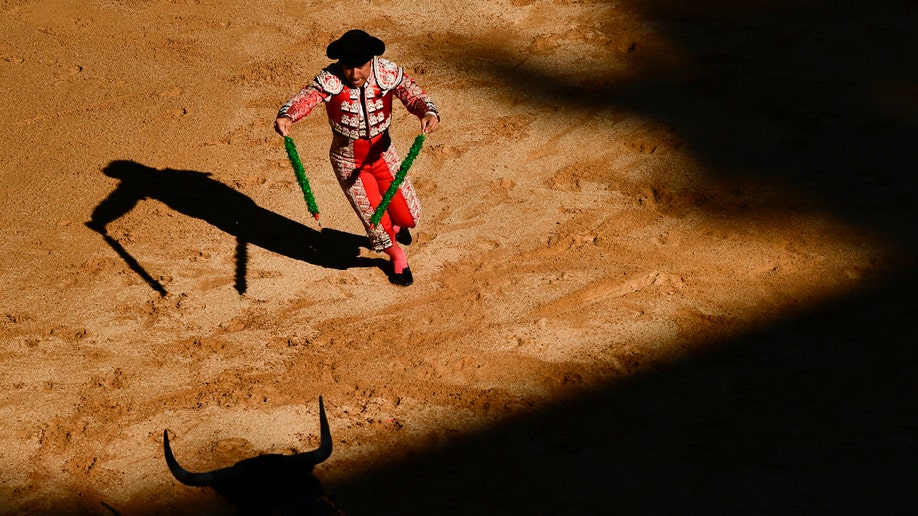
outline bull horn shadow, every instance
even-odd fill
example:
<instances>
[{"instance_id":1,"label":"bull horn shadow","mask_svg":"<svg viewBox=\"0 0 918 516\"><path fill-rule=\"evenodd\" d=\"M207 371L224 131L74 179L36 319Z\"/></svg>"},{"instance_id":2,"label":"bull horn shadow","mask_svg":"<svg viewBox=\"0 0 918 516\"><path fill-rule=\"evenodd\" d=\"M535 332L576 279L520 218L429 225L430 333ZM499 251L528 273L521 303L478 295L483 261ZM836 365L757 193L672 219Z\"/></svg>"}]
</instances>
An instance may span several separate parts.
<instances>
[{"instance_id":1,"label":"bull horn shadow","mask_svg":"<svg viewBox=\"0 0 918 516\"><path fill-rule=\"evenodd\" d=\"M192 487L207 487L213 489L235 506L241 514L340 514L320 482L313 474L314 467L328 458L332 452L332 439L321 395L319 399L320 417L320 444L314 451L289 455L269 454L243 459L232 466L202 473L194 473L183 468L174 457L168 435L168 430L164 431L164 455L170 471L179 482Z\"/></svg>"},{"instance_id":2,"label":"bull horn shadow","mask_svg":"<svg viewBox=\"0 0 918 516\"><path fill-rule=\"evenodd\" d=\"M360 257L360 248L369 248L368 237L327 228L319 231L259 206L248 196L210 177L210 173L191 170L157 169L129 160L117 160L109 163L103 170L104 174L120 181L115 189L97 205L86 225L101 235L106 241L147 284L163 296L167 290L107 230L108 225L131 211L139 201L147 199L158 200L179 213L205 221L236 238L235 259L235 289L241 294L247 292L248 245L251 244L287 257L326 268L341 270L357 267L377 267L385 272L388 261L381 258Z\"/></svg>"}]
</instances>

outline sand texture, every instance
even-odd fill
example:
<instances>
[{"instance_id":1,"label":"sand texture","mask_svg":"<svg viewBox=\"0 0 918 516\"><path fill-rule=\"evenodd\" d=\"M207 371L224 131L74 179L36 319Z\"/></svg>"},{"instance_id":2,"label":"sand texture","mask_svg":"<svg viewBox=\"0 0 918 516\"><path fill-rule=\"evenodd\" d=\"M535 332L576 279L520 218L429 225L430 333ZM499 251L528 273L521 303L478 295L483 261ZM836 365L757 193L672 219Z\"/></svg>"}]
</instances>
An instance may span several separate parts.
<instances>
[{"instance_id":1,"label":"sand texture","mask_svg":"<svg viewBox=\"0 0 918 516\"><path fill-rule=\"evenodd\" d=\"M455 2L163 0L8 1L0 8L0 514L235 514L240 505L211 489L185 486L172 477L163 458L164 429L181 464L194 472L228 467L248 457L309 451L319 444L318 397L324 396L335 452L312 472L341 511L351 514L902 514L918 510L918 335L915 262L918 239L918 10L913 2L512 0ZM443 127L428 137L409 174L425 210L406 251L416 284L405 289L388 283L386 256L372 251L328 164L329 128L322 109L294 125L291 131L321 211L321 227L310 215L273 122L278 107L326 65L325 45L355 26L386 40L386 57L404 66L440 107ZM250 492L259 513L305 513L313 507L308 490L288 486L270 470L262 479L288 493ZM418 120L396 102L391 135L403 156L419 131Z\"/></svg>"}]
</instances>

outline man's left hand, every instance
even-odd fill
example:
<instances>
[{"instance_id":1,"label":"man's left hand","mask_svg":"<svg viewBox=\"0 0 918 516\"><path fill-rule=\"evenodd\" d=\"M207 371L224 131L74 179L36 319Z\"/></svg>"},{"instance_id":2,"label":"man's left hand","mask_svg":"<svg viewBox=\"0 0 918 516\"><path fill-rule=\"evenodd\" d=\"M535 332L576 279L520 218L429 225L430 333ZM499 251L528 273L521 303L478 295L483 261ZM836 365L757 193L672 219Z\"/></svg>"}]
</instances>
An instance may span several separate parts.
<instances>
[{"instance_id":1,"label":"man's left hand","mask_svg":"<svg viewBox=\"0 0 918 516\"><path fill-rule=\"evenodd\" d=\"M421 129L422 133L427 134L435 132L439 127L439 117L434 113L427 113L421 120Z\"/></svg>"}]
</instances>

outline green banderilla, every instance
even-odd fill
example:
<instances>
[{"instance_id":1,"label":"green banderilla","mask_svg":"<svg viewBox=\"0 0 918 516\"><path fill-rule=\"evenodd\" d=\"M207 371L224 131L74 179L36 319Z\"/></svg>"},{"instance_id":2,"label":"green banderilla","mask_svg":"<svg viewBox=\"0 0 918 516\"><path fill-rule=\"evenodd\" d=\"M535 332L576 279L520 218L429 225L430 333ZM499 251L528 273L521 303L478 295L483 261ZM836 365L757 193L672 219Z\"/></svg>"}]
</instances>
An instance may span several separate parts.
<instances>
[{"instance_id":1,"label":"green banderilla","mask_svg":"<svg viewBox=\"0 0 918 516\"><path fill-rule=\"evenodd\" d=\"M294 170L298 183L302 189L307 206L309 211L317 221L319 218L319 211L303 166L298 155L294 141L290 136L284 136L284 142L289 160Z\"/></svg>"},{"instance_id":2,"label":"green banderilla","mask_svg":"<svg viewBox=\"0 0 918 516\"><path fill-rule=\"evenodd\" d=\"M381 200L369 222L374 226L378 225L389 204L397 191L400 185L404 180L410 167L420 151L425 139L425 133L417 136L394 179Z\"/></svg>"}]
</instances>

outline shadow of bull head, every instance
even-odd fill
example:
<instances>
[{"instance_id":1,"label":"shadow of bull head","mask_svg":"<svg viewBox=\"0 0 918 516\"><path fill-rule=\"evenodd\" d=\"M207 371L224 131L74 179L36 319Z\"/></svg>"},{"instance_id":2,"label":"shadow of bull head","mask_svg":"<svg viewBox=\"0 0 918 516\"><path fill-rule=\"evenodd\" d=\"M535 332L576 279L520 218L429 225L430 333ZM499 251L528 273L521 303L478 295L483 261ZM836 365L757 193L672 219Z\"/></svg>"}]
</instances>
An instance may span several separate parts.
<instances>
[{"instance_id":1,"label":"shadow of bull head","mask_svg":"<svg viewBox=\"0 0 918 516\"><path fill-rule=\"evenodd\" d=\"M314 467L328 458L332 452L332 439L321 395L319 399L320 419L320 445L313 451L289 455L269 454L245 459L229 467L201 473L190 472L179 465L172 452L167 430L164 431L164 451L167 464L174 477L183 484L196 487L208 487L214 489L237 507L241 513L253 513L340 514L328 497L319 481L312 473Z\"/></svg>"}]
</instances>

